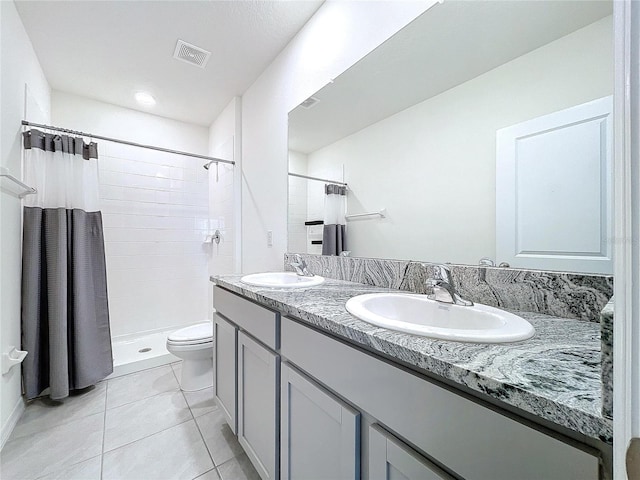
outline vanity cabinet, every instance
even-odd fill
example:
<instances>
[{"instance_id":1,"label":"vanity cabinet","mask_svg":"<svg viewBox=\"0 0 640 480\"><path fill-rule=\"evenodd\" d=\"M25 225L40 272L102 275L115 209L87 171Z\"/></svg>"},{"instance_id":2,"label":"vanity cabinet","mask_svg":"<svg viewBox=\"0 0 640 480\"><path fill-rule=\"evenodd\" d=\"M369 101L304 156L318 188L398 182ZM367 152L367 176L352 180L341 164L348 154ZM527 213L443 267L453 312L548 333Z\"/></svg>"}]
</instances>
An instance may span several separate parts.
<instances>
[{"instance_id":1,"label":"vanity cabinet","mask_svg":"<svg viewBox=\"0 0 640 480\"><path fill-rule=\"evenodd\" d=\"M469 480L597 480L599 476L599 459L597 453L587 447L579 449L548 434L523 424L497 411L474 401L450 388L330 337L285 316L281 326L281 355L328 389L336 393L420 450L426 458L432 458L456 475Z\"/></svg>"},{"instance_id":2,"label":"vanity cabinet","mask_svg":"<svg viewBox=\"0 0 640 480\"><path fill-rule=\"evenodd\" d=\"M214 322L214 386L215 400L225 414L226 419L255 468L263 480L275 480L279 478L280 455L279 451L280 425L280 357L275 349L279 347L279 314L258 305L223 289L214 287L214 300L216 312Z\"/></svg>"},{"instance_id":3,"label":"vanity cabinet","mask_svg":"<svg viewBox=\"0 0 640 480\"><path fill-rule=\"evenodd\" d=\"M417 480L454 480L454 478L429 460L377 425L372 425L369 429L369 452L368 456L369 478L377 480L394 480L398 479Z\"/></svg>"},{"instance_id":4,"label":"vanity cabinet","mask_svg":"<svg viewBox=\"0 0 640 480\"><path fill-rule=\"evenodd\" d=\"M232 431L237 433L237 346L237 339L238 331L237 327L220 316L216 314L213 321L214 331L214 397Z\"/></svg>"},{"instance_id":5,"label":"vanity cabinet","mask_svg":"<svg viewBox=\"0 0 640 480\"><path fill-rule=\"evenodd\" d=\"M288 318L230 291L215 287L215 394L218 403L226 414L248 456L263 479L377 479L440 479L463 478L469 480L600 480L600 452L498 407L429 376L406 367L399 362L364 349L293 318Z\"/></svg>"},{"instance_id":6,"label":"vanity cabinet","mask_svg":"<svg viewBox=\"0 0 640 480\"><path fill-rule=\"evenodd\" d=\"M281 391L281 458L282 478L286 480L311 479L355 480L360 478L360 413L299 372L289 364L282 363Z\"/></svg>"}]
</instances>

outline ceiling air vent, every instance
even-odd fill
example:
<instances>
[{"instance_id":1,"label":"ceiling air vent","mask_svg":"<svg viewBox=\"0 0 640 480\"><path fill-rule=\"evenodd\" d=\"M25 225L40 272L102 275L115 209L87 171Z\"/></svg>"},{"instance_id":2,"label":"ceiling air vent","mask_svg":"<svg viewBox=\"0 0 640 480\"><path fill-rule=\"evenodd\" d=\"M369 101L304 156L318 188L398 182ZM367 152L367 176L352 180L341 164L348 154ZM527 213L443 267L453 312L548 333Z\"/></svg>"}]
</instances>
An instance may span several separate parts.
<instances>
[{"instance_id":1,"label":"ceiling air vent","mask_svg":"<svg viewBox=\"0 0 640 480\"><path fill-rule=\"evenodd\" d=\"M311 108L317 104L320 100L314 97L309 97L309 98L303 101L300 105L304 108L308 109Z\"/></svg>"},{"instance_id":2,"label":"ceiling air vent","mask_svg":"<svg viewBox=\"0 0 640 480\"><path fill-rule=\"evenodd\" d=\"M205 67L210 57L211 53L194 45L190 44L179 39L174 52L174 58L197 66L201 68Z\"/></svg>"}]
</instances>

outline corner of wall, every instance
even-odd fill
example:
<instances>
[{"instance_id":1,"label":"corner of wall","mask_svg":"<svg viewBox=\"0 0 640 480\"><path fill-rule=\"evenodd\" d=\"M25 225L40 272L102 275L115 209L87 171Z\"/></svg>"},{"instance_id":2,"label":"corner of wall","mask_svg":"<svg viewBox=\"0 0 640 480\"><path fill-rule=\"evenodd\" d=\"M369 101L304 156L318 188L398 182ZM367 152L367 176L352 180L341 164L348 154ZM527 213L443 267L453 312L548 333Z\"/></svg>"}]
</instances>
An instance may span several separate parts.
<instances>
[{"instance_id":1,"label":"corner of wall","mask_svg":"<svg viewBox=\"0 0 640 480\"><path fill-rule=\"evenodd\" d=\"M21 121L26 115L30 121L47 123L50 117L50 88L13 1L0 2L0 36L1 88L2 108L0 112L1 121L0 164L8 169L16 176L21 176ZM15 194L3 188L0 194L0 294L0 355L11 346L21 346L21 295L20 291L21 265L21 201ZM24 410L21 389L20 373L18 368L0 378L0 411L1 437L4 444Z\"/></svg>"}]
</instances>

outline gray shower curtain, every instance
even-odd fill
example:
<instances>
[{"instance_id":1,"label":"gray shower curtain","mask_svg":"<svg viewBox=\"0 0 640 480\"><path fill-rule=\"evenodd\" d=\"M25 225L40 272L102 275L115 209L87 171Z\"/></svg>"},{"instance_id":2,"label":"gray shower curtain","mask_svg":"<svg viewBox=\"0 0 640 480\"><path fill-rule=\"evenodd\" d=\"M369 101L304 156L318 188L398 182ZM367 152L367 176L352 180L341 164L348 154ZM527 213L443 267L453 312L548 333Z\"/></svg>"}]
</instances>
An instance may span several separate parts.
<instances>
[{"instance_id":1,"label":"gray shower curtain","mask_svg":"<svg viewBox=\"0 0 640 480\"><path fill-rule=\"evenodd\" d=\"M80 138L48 134L35 130L24 132L25 164L25 181L37 189L38 193L25 199L24 214L22 282L22 348L29 352L23 364L24 387L28 399L40 396L47 387L52 400L66 398L70 391L88 387L103 379L113 371L107 292L105 255L101 213L98 207L98 186L97 147L95 143L87 144Z\"/></svg>"},{"instance_id":2,"label":"gray shower curtain","mask_svg":"<svg viewBox=\"0 0 640 480\"><path fill-rule=\"evenodd\" d=\"M347 250L346 242L345 209L345 205L346 187L334 184L325 185L324 225L323 229L322 252L323 255L340 255L342 251Z\"/></svg>"}]
</instances>

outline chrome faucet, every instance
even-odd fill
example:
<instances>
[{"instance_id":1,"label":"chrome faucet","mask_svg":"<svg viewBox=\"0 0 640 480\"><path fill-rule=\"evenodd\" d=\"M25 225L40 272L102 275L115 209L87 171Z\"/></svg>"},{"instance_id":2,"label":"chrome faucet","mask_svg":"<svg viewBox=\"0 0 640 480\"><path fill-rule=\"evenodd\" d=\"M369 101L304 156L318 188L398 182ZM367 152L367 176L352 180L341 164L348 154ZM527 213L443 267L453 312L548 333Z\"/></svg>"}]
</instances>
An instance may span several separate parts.
<instances>
[{"instance_id":1,"label":"chrome faucet","mask_svg":"<svg viewBox=\"0 0 640 480\"><path fill-rule=\"evenodd\" d=\"M464 299L456 292L450 270L447 266L438 264L439 265L424 265L427 266L432 266L434 270L433 278L427 279L425 283L428 286L432 288L432 293L428 295L428 298L444 303L453 304L461 306L472 306L474 302Z\"/></svg>"},{"instance_id":2,"label":"chrome faucet","mask_svg":"<svg viewBox=\"0 0 640 480\"><path fill-rule=\"evenodd\" d=\"M482 257L479 261L479 265L481 266L488 267L486 266L493 267L495 266L495 263L491 258L487 257Z\"/></svg>"},{"instance_id":3,"label":"chrome faucet","mask_svg":"<svg viewBox=\"0 0 640 480\"><path fill-rule=\"evenodd\" d=\"M295 254L293 257L294 261L288 263L294 268L298 276L312 277L315 275L307 269L307 264L300 254Z\"/></svg>"}]
</instances>

